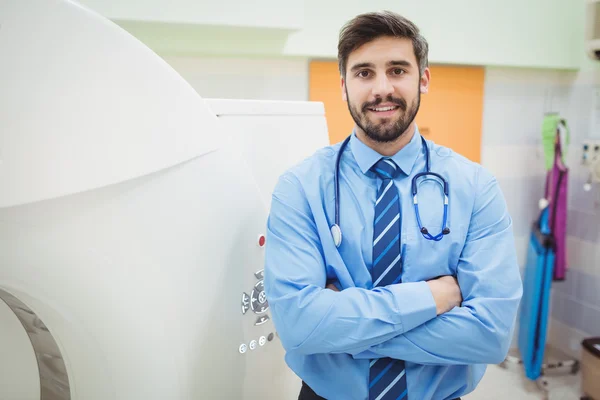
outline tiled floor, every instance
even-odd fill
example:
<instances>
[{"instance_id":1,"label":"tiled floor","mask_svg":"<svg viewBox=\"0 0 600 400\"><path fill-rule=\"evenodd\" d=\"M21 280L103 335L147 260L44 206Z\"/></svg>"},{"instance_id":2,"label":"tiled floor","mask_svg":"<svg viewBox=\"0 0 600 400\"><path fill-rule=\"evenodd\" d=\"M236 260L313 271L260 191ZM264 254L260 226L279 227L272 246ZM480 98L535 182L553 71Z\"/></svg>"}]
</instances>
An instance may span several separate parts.
<instances>
[{"instance_id":1,"label":"tiled floor","mask_svg":"<svg viewBox=\"0 0 600 400\"><path fill-rule=\"evenodd\" d=\"M534 382L525 377L523 366L510 361L505 363L505 368L495 365L490 365L478 388L468 396L464 396L465 400L580 400L581 374L571 375L569 368L547 372L544 380L547 382L547 397L540 387L541 383ZM547 346L545 359L545 363L555 363L559 361L571 362L567 365L573 365L571 357L553 348ZM514 361L518 355L518 350L512 348L509 356L514 357L510 360Z\"/></svg>"},{"instance_id":2,"label":"tiled floor","mask_svg":"<svg viewBox=\"0 0 600 400\"><path fill-rule=\"evenodd\" d=\"M527 379L521 371L519 366L510 366L506 370L496 365L490 365L478 388L471 394L463 397L466 400L545 400L544 392L538 387L536 383ZM567 374L563 375L551 376L547 378L548 383L549 395L548 400L576 400L580 399L580 374L574 375Z\"/></svg>"}]
</instances>

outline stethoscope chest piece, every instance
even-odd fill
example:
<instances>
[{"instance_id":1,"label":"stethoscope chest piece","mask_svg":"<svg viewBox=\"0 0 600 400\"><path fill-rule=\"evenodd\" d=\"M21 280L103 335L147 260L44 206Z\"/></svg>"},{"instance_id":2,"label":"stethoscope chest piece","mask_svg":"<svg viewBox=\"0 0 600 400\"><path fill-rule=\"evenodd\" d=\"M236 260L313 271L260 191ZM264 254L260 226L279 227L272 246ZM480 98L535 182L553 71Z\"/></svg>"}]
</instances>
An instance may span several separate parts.
<instances>
[{"instance_id":1,"label":"stethoscope chest piece","mask_svg":"<svg viewBox=\"0 0 600 400\"><path fill-rule=\"evenodd\" d=\"M338 247L341 245L342 239L342 233L340 228L337 224L333 224L331 228L331 232L334 242L335 246Z\"/></svg>"}]
</instances>

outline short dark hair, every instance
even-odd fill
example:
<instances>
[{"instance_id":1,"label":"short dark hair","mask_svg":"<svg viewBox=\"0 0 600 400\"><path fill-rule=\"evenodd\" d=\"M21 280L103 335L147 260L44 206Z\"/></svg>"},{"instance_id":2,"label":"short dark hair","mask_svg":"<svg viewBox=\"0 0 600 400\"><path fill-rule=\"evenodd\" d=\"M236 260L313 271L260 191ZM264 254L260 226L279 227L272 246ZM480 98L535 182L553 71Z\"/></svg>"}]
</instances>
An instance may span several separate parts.
<instances>
[{"instance_id":1,"label":"short dark hair","mask_svg":"<svg viewBox=\"0 0 600 400\"><path fill-rule=\"evenodd\" d=\"M412 40L414 52L418 63L420 75L422 74L428 66L428 44L425 38L420 34L420 30L414 23L402 16L389 11L382 11L362 14L357 16L345 24L342 28L340 32L338 44L338 54L339 68L341 75L345 77L346 73L346 67L349 54L361 46L380 37L385 36L405 38Z\"/></svg>"}]
</instances>

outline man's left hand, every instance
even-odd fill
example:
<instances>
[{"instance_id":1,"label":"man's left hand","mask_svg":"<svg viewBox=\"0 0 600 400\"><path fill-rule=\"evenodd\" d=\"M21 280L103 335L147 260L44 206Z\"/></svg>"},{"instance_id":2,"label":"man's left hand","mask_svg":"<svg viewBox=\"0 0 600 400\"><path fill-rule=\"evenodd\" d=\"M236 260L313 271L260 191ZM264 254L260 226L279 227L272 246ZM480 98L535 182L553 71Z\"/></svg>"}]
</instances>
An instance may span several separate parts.
<instances>
[{"instance_id":1,"label":"man's left hand","mask_svg":"<svg viewBox=\"0 0 600 400\"><path fill-rule=\"evenodd\" d=\"M328 283L330 284L327 284L326 288L334 291L339 292L340 290L332 283Z\"/></svg>"}]
</instances>

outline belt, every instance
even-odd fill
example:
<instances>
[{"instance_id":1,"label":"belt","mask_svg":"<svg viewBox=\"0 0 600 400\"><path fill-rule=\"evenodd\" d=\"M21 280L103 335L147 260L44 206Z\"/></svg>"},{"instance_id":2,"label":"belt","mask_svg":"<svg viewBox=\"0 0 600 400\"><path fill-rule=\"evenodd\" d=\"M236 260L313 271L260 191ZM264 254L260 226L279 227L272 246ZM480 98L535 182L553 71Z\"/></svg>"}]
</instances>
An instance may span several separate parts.
<instances>
[{"instance_id":1,"label":"belt","mask_svg":"<svg viewBox=\"0 0 600 400\"><path fill-rule=\"evenodd\" d=\"M318 395L303 381L302 383L302 387L299 395L298 400L328 400ZM461 398L455 398L457 399L452 399L455 400L461 400Z\"/></svg>"}]
</instances>

